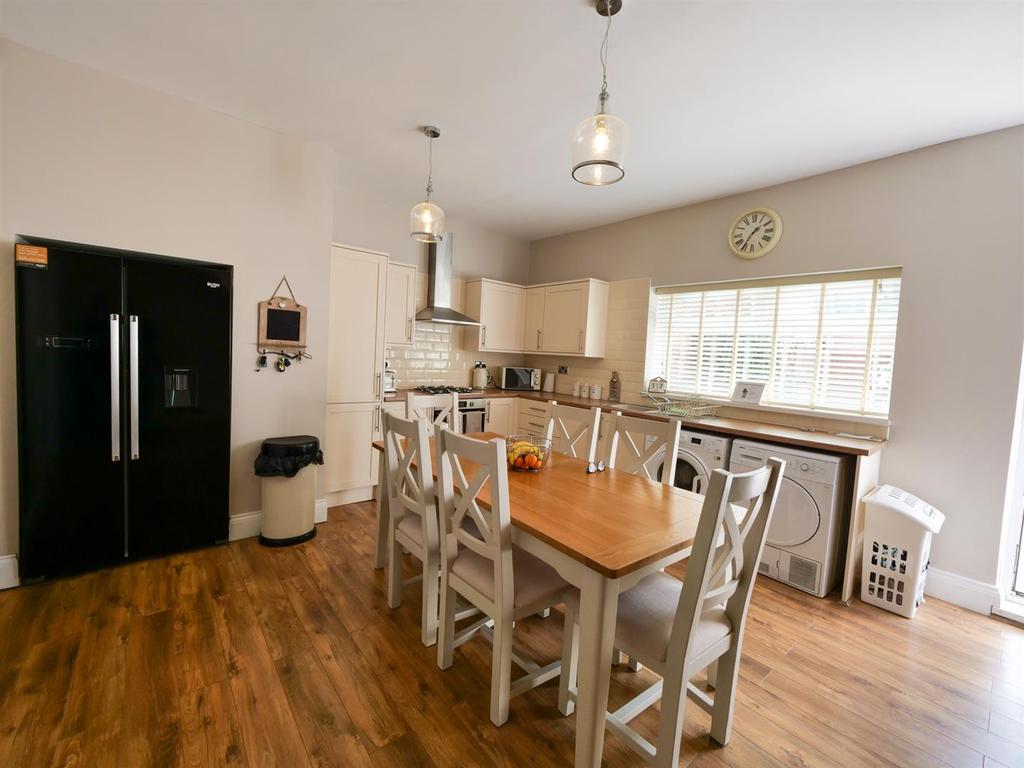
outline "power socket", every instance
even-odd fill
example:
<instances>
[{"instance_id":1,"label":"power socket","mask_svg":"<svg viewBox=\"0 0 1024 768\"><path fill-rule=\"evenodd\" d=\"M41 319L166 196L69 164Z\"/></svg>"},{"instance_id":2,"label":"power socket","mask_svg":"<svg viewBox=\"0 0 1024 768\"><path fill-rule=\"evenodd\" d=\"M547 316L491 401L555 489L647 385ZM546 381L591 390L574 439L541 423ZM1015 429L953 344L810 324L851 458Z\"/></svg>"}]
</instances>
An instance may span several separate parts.
<instances>
[{"instance_id":1,"label":"power socket","mask_svg":"<svg viewBox=\"0 0 1024 768\"><path fill-rule=\"evenodd\" d=\"M558 374L568 374L568 366L567 366L561 365L563 366L558 366Z\"/></svg>"}]
</instances>

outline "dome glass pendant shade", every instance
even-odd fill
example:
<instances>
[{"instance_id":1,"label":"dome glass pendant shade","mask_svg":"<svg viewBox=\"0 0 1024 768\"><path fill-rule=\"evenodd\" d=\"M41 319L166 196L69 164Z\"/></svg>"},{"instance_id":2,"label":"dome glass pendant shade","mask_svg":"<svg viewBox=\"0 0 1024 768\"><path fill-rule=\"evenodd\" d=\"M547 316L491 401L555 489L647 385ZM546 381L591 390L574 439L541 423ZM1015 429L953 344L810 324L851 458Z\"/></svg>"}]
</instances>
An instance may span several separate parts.
<instances>
[{"instance_id":1,"label":"dome glass pendant shade","mask_svg":"<svg viewBox=\"0 0 1024 768\"><path fill-rule=\"evenodd\" d=\"M606 29L601 48L601 59L603 76L597 113L583 120L576 128L572 148L572 175L575 180L586 185L599 186L615 183L625 176L623 161L628 140L628 128L622 119L606 112L605 107L609 97L607 86L607 67L608 39L612 16L621 9L621 0L596 0L596 11L607 19Z\"/></svg>"},{"instance_id":2,"label":"dome glass pendant shade","mask_svg":"<svg viewBox=\"0 0 1024 768\"><path fill-rule=\"evenodd\" d=\"M432 141L440 135L440 130L433 126L425 126L421 131L429 138L428 161L428 177L426 187L426 199L413 207L410 213L410 236L415 240L427 243L437 243L443 239L445 232L445 215L443 210L429 200L432 193Z\"/></svg>"}]
</instances>

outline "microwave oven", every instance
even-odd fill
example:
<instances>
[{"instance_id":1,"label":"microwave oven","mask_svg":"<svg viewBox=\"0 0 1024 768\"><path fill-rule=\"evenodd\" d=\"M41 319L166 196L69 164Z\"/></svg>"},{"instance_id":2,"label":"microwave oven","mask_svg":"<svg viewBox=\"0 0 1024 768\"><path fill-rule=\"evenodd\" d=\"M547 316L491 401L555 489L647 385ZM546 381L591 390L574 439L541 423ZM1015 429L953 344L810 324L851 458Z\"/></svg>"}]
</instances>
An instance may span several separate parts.
<instances>
[{"instance_id":1,"label":"microwave oven","mask_svg":"<svg viewBox=\"0 0 1024 768\"><path fill-rule=\"evenodd\" d=\"M522 367L500 367L496 379L497 386L502 389L513 390L541 390L542 370L538 369Z\"/></svg>"}]
</instances>

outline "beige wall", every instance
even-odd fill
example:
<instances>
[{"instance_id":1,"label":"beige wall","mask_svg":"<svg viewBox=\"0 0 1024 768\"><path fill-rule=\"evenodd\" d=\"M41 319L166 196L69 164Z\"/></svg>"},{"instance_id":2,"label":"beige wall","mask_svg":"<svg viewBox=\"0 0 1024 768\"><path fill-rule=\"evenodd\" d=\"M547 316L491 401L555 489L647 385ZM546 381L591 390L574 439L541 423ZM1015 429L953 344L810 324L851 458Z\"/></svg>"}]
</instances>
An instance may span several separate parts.
<instances>
[{"instance_id":1,"label":"beige wall","mask_svg":"<svg viewBox=\"0 0 1024 768\"><path fill-rule=\"evenodd\" d=\"M324 419L326 308L333 212L334 160L332 152L108 76L0 41L0 63L4 78L0 110L0 253L5 255L0 275L0 327L14 328L12 235L24 233L231 264L235 266L231 502L232 514L260 509L260 499L251 464L261 438L274 434L322 433ZM308 340L313 358L285 373L255 372L256 303L267 296L284 272L300 300L309 306ZM13 332L8 332L0 354L0 554L15 552L17 545L17 460Z\"/></svg>"},{"instance_id":2,"label":"beige wall","mask_svg":"<svg viewBox=\"0 0 1024 768\"><path fill-rule=\"evenodd\" d=\"M658 213L532 244L530 281L539 282L590 276L611 280L650 276L655 285L813 272L902 264L903 282L891 414L893 428L883 459L882 479L918 493L947 513L946 526L933 548L933 566L990 585L995 583L1024 329L1024 126L942 145L750 193ZM731 256L725 234L737 213L754 204L778 209L784 221L784 236L774 252L752 263Z\"/></svg>"}]
</instances>

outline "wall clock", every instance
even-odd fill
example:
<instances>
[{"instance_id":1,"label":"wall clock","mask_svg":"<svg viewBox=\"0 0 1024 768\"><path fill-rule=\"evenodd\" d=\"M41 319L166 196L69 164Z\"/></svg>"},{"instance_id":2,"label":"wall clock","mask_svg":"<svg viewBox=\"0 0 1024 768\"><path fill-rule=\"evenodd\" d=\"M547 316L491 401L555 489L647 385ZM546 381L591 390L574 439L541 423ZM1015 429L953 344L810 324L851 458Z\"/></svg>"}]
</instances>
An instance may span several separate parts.
<instances>
[{"instance_id":1,"label":"wall clock","mask_svg":"<svg viewBox=\"0 0 1024 768\"><path fill-rule=\"evenodd\" d=\"M770 252L779 242L782 232L782 220L777 212L769 208L759 207L750 210L740 215L733 223L728 234L728 242L732 251L736 256L747 259L756 259Z\"/></svg>"}]
</instances>

